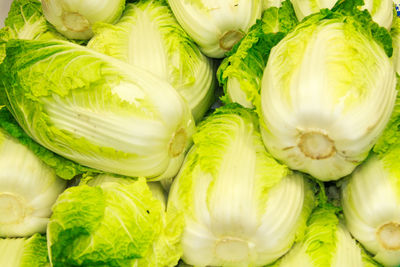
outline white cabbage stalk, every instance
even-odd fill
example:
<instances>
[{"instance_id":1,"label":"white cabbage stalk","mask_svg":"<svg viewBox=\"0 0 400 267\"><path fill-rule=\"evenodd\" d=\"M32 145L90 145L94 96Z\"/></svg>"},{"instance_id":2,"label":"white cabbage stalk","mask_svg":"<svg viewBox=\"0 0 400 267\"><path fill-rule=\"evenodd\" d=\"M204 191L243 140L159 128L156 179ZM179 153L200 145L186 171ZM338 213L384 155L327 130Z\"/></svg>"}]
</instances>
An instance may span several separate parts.
<instances>
[{"instance_id":1,"label":"white cabbage stalk","mask_svg":"<svg viewBox=\"0 0 400 267\"><path fill-rule=\"evenodd\" d=\"M96 0L92 1L72 0L41 0L42 4L43 12L46 18L57 30L68 38L73 39L80 39L85 40L91 38L93 34L91 27L94 23L99 22L115 23L120 18L125 6L125 0Z\"/></svg>"},{"instance_id":2,"label":"white cabbage stalk","mask_svg":"<svg viewBox=\"0 0 400 267\"><path fill-rule=\"evenodd\" d=\"M161 182L149 182L148 185L154 197L159 200L163 205L166 210L167 201L167 197L165 192L161 184Z\"/></svg>"},{"instance_id":3,"label":"white cabbage stalk","mask_svg":"<svg viewBox=\"0 0 400 267\"><path fill-rule=\"evenodd\" d=\"M210 57L217 58L222 58L226 52L230 50L244 35L247 31L261 16L262 9L263 5L261 0L167 0L176 18L183 28L193 39L197 43L204 54Z\"/></svg>"},{"instance_id":4,"label":"white cabbage stalk","mask_svg":"<svg viewBox=\"0 0 400 267\"><path fill-rule=\"evenodd\" d=\"M400 18L396 16L394 19L394 21L391 30L391 34L393 42L393 54L392 58L393 60L393 64L398 75L400 75Z\"/></svg>"},{"instance_id":5,"label":"white cabbage stalk","mask_svg":"<svg viewBox=\"0 0 400 267\"><path fill-rule=\"evenodd\" d=\"M0 267L46 267L50 266L48 258L47 253L46 237L39 234L36 234L29 238L8 238L4 239L0 238Z\"/></svg>"},{"instance_id":6,"label":"white cabbage stalk","mask_svg":"<svg viewBox=\"0 0 400 267\"><path fill-rule=\"evenodd\" d=\"M115 25L101 23L94 26L95 34L87 46L97 51L114 57L129 63L143 68L163 79L167 80L183 97L187 101L195 119L200 120L211 105L214 99L215 78L212 61L204 56L194 42L185 32L176 20L165 1L143 0L132 4L128 4L120 21Z\"/></svg>"},{"instance_id":7,"label":"white cabbage stalk","mask_svg":"<svg viewBox=\"0 0 400 267\"><path fill-rule=\"evenodd\" d=\"M44 233L51 214L51 208L58 196L66 188L66 182L58 178L55 174L54 170L47 166L26 147L7 134L2 130L0 130L0 236L5 237L22 237L31 235L38 232Z\"/></svg>"},{"instance_id":8,"label":"white cabbage stalk","mask_svg":"<svg viewBox=\"0 0 400 267\"><path fill-rule=\"evenodd\" d=\"M356 242L352 237L341 220L339 220L335 214L335 209L329 206L325 207L320 207L315 210L308 221L308 225L306 231L304 239L300 242L294 245L291 251L276 263L267 267L358 267L380 267L380 264L374 262Z\"/></svg>"},{"instance_id":9,"label":"white cabbage stalk","mask_svg":"<svg viewBox=\"0 0 400 267\"><path fill-rule=\"evenodd\" d=\"M243 107L248 108L254 108L252 101L249 101L246 94L242 89L241 85L239 81L236 77L231 77L233 78L228 79L227 86L227 96L231 101L232 102L241 104Z\"/></svg>"},{"instance_id":10,"label":"white cabbage stalk","mask_svg":"<svg viewBox=\"0 0 400 267\"><path fill-rule=\"evenodd\" d=\"M365 159L377 138L382 133L392 111L397 93L395 72L392 64L382 47L370 37L362 33L364 29L358 29L357 23L350 17L346 17L347 23L340 19L313 21L306 21L289 34L272 50L263 76L261 88L261 107L263 140L270 153L293 169L303 171L323 181L336 180L351 173L357 165Z\"/></svg>"},{"instance_id":11,"label":"white cabbage stalk","mask_svg":"<svg viewBox=\"0 0 400 267\"><path fill-rule=\"evenodd\" d=\"M361 10L367 9L371 15L373 20L381 26L387 29L391 28L393 17L393 0L364 0L365 3L364 6L360 7ZM329 9L333 8L337 1L338 0L291 0L297 17L300 20L307 16L320 11L320 9L328 8Z\"/></svg>"},{"instance_id":12,"label":"white cabbage stalk","mask_svg":"<svg viewBox=\"0 0 400 267\"><path fill-rule=\"evenodd\" d=\"M310 184L298 173L292 173L287 167L276 162L265 150L258 128L256 116L243 108L228 105L219 109L200 126L198 131L194 136L194 145L188 155L180 172L172 185L168 200L168 209L176 209L185 215L185 227L181 243L183 250L183 260L188 264L196 266L261 266L273 262L288 251L294 242L303 232L307 218L313 206L313 195Z\"/></svg>"},{"instance_id":13,"label":"white cabbage stalk","mask_svg":"<svg viewBox=\"0 0 400 267\"><path fill-rule=\"evenodd\" d=\"M375 154L371 155L365 163L358 167L348 180L342 185L342 204L347 226L354 237L369 251L374 255L374 259L380 262L386 266L400 266L400 192L399 188L400 176L398 160L400 155L400 149L396 148L383 156L379 156Z\"/></svg>"},{"instance_id":14,"label":"white cabbage stalk","mask_svg":"<svg viewBox=\"0 0 400 267\"><path fill-rule=\"evenodd\" d=\"M141 176L151 179L160 179L174 177L180 168L186 151L191 143L191 136L194 130L194 122L187 104L171 85L142 69L84 47L61 41L47 42L12 40L7 45L7 55L1 72L13 115L25 131L36 141L53 152L86 166L108 172L135 177ZM23 62L29 58L28 66ZM13 78L7 76L12 73Z\"/></svg>"}]
</instances>

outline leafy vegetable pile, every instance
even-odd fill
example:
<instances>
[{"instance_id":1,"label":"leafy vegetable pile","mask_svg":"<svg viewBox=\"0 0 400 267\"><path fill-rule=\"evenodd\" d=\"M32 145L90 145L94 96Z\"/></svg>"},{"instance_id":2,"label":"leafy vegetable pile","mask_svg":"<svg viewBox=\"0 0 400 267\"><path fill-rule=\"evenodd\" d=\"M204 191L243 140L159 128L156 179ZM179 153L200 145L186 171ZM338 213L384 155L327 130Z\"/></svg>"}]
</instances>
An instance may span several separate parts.
<instances>
[{"instance_id":1,"label":"leafy vegetable pile","mask_svg":"<svg viewBox=\"0 0 400 267\"><path fill-rule=\"evenodd\" d=\"M342 0L336 1L300 0L114 0L92 1L64 0L14 0L4 26L0 31L0 267L85 266L128 266L143 267L186 266L345 267L400 266L400 99L397 88L400 65L400 23L391 0Z\"/></svg>"}]
</instances>

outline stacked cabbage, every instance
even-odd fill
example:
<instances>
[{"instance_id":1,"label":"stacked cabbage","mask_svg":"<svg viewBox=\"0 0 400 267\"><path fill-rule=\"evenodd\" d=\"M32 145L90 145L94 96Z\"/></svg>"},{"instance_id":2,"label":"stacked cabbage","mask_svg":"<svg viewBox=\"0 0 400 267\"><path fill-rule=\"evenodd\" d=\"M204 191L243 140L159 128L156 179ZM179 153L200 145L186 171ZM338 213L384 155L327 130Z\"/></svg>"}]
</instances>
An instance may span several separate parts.
<instances>
[{"instance_id":1,"label":"stacked cabbage","mask_svg":"<svg viewBox=\"0 0 400 267\"><path fill-rule=\"evenodd\" d=\"M129 266L144 267L183 266L256 266L345 267L400 266L400 201L398 159L400 155L400 99L397 95L396 69L400 66L399 19L393 16L393 4L388 0L299 1L261 0L140 0L136 1L14 0L4 28L0 29L0 266ZM217 79L222 90L216 90ZM214 102L217 94L222 102Z\"/></svg>"},{"instance_id":2,"label":"stacked cabbage","mask_svg":"<svg viewBox=\"0 0 400 267\"><path fill-rule=\"evenodd\" d=\"M81 181L79 186L68 188L59 198L53 208L53 214L48 225L47 234L50 260L54 266L94 266L98 265L109 266L172 266L177 263L181 254L178 245L183 223L182 216L177 213L165 213L165 204L159 197L158 190L154 195L144 179L133 179L116 177L105 174L93 178L91 177Z\"/></svg>"},{"instance_id":3,"label":"stacked cabbage","mask_svg":"<svg viewBox=\"0 0 400 267\"><path fill-rule=\"evenodd\" d=\"M169 207L183 212L185 217L185 225L182 241L184 261L195 266L262 266L272 262L287 252L295 240L302 236L305 223L313 207L314 198L310 183L299 173L293 173L285 166L278 163L266 152L262 142L256 115L250 111L235 105L229 105L218 109L200 125L194 137L194 144L187 156L180 173L173 183L169 198Z\"/></svg>"},{"instance_id":4,"label":"stacked cabbage","mask_svg":"<svg viewBox=\"0 0 400 267\"><path fill-rule=\"evenodd\" d=\"M115 25L102 23L95 26L94 30L95 34L88 44L88 47L126 62L132 65L141 67L161 78L168 81L183 97L188 103L194 117L197 121L201 119L214 100L213 96L215 84L212 62L204 56L183 29L179 25L165 1L141 1L135 4L128 4L120 21Z\"/></svg>"},{"instance_id":5,"label":"stacked cabbage","mask_svg":"<svg viewBox=\"0 0 400 267\"><path fill-rule=\"evenodd\" d=\"M346 228L342 220L337 216L337 208L325 203L315 209L308 220L305 236L303 240L295 245L290 252L281 259L268 267L282 267L301 266L320 267L324 266L337 267L349 266L354 267L379 267L380 264L372 260L363 249L351 236L349 232Z\"/></svg>"},{"instance_id":6,"label":"stacked cabbage","mask_svg":"<svg viewBox=\"0 0 400 267\"><path fill-rule=\"evenodd\" d=\"M230 51L219 67L217 74L219 81L225 92L225 102L236 102L247 108L252 108L256 105L258 105L262 76L272 47L276 45L284 36L298 24L293 8L289 1L283 2L282 8L273 7L266 10L263 14L262 19L252 26L248 33L239 44Z\"/></svg>"},{"instance_id":7,"label":"stacked cabbage","mask_svg":"<svg viewBox=\"0 0 400 267\"><path fill-rule=\"evenodd\" d=\"M378 141L370 155L365 162L354 171L342 184L342 202L344 214L348 228L354 237L358 239L364 247L371 252L376 260L387 266L398 266L400 262L400 194L399 187L400 175L398 167L398 159L400 155L400 134L399 130L400 120L400 98L398 97L396 103L395 109L386 129Z\"/></svg>"},{"instance_id":8,"label":"stacked cabbage","mask_svg":"<svg viewBox=\"0 0 400 267\"><path fill-rule=\"evenodd\" d=\"M247 31L256 21L261 16L262 4L261 0L189 0L167 0L175 16L184 29L193 39L197 43L204 54L210 57L217 58L222 58L227 51L231 50L234 45L239 42Z\"/></svg>"},{"instance_id":9,"label":"stacked cabbage","mask_svg":"<svg viewBox=\"0 0 400 267\"><path fill-rule=\"evenodd\" d=\"M341 16L325 19L323 14L309 19L297 27L273 48L263 75L261 90L261 116L264 123L263 138L267 148L275 157L285 162L289 167L306 172L323 181L336 180L351 173L367 156L375 141L382 132L391 115L396 97L396 78L393 66L384 49L374 39L374 32L366 25L359 24L353 17Z\"/></svg>"},{"instance_id":10,"label":"stacked cabbage","mask_svg":"<svg viewBox=\"0 0 400 267\"><path fill-rule=\"evenodd\" d=\"M66 187L66 182L58 177L53 169L40 159L30 150L9 134L4 128L0 127L0 233L0 237L22 237L29 236L36 233L45 233L46 228L51 212L51 208L58 196Z\"/></svg>"}]
</instances>

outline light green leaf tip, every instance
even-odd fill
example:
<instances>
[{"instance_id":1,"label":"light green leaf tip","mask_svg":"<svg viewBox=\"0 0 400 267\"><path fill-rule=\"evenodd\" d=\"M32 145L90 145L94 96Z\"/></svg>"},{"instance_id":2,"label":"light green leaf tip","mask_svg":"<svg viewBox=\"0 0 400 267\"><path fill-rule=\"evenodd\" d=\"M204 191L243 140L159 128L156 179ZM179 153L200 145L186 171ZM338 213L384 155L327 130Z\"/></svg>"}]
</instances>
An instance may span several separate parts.
<instances>
[{"instance_id":1,"label":"light green leaf tip","mask_svg":"<svg viewBox=\"0 0 400 267\"><path fill-rule=\"evenodd\" d=\"M0 266L5 267L46 267L50 266L48 257L46 237L37 233L32 236L25 238L0 238Z\"/></svg>"},{"instance_id":2,"label":"light green leaf tip","mask_svg":"<svg viewBox=\"0 0 400 267\"><path fill-rule=\"evenodd\" d=\"M78 265L83 266L129 266L133 260L143 258L148 254L154 243L163 231L162 224L164 209L160 201L154 198L144 178L138 180L119 178L103 180L97 184L86 181L81 185L67 189L59 198L53 208L53 212L48 228L49 247L53 265L58 266ZM178 254L176 263L181 255ZM156 250L160 249L155 245Z\"/></svg>"},{"instance_id":3,"label":"light green leaf tip","mask_svg":"<svg viewBox=\"0 0 400 267\"><path fill-rule=\"evenodd\" d=\"M265 66L266 66L271 49L291 30L296 26L298 22L291 4L289 0L285 0L280 8L272 7L265 10L263 14L262 19L257 21L249 30L245 37L228 52L226 57L217 70L217 76L219 83L224 89L225 95L221 98L224 103L229 103L236 100L230 99L229 95L228 79L235 79L239 82L240 88L245 94L247 103L239 103L247 107L253 106L258 107L260 104L260 94L261 80Z\"/></svg>"},{"instance_id":4,"label":"light green leaf tip","mask_svg":"<svg viewBox=\"0 0 400 267\"><path fill-rule=\"evenodd\" d=\"M5 26L9 27L11 33L10 38L14 39L41 40L61 39L66 40L63 36L57 32L53 26L47 22L43 14L41 2L37 0L14 0L11 5L10 10L7 17L5 21Z\"/></svg>"},{"instance_id":5,"label":"light green leaf tip","mask_svg":"<svg viewBox=\"0 0 400 267\"><path fill-rule=\"evenodd\" d=\"M35 234L27 240L24 245L24 253L22 258L20 267L42 267L49 266L49 262L47 250L47 246L46 237L38 234Z\"/></svg>"}]
</instances>

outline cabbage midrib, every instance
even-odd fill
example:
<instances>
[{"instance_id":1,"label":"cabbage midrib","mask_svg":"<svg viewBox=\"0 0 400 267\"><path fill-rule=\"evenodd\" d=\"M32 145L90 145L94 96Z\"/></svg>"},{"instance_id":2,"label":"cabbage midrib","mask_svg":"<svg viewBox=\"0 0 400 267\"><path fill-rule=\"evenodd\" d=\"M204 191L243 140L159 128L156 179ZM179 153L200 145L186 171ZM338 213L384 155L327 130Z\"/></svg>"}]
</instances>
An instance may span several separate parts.
<instances>
[{"instance_id":1,"label":"cabbage midrib","mask_svg":"<svg viewBox=\"0 0 400 267\"><path fill-rule=\"evenodd\" d=\"M255 169L256 161L256 155L253 144L253 134L249 124L241 120L237 120L235 135L230 137L232 138L226 151L222 152L224 155L220 163L214 182L208 191L208 196L207 200L209 209L213 224L211 228L220 233L226 232L228 233L247 236L253 234L257 227L259 216L257 216L257 204L254 195L254 190L256 179ZM244 230L249 233L243 233Z\"/></svg>"},{"instance_id":2,"label":"cabbage midrib","mask_svg":"<svg viewBox=\"0 0 400 267\"><path fill-rule=\"evenodd\" d=\"M197 106L203 98L204 94L210 90L203 90L211 86L211 68L207 60L198 50L198 49L179 25L168 7L159 3L150 2L136 5L129 5L129 12L125 15L123 27L129 27L128 53L127 58L129 64L138 65L166 80L187 100L191 109Z\"/></svg>"},{"instance_id":3,"label":"cabbage midrib","mask_svg":"<svg viewBox=\"0 0 400 267\"><path fill-rule=\"evenodd\" d=\"M20 238L16 239L0 239L0 266L5 267L13 267L20 266L24 251L25 238Z\"/></svg>"},{"instance_id":4,"label":"cabbage midrib","mask_svg":"<svg viewBox=\"0 0 400 267\"><path fill-rule=\"evenodd\" d=\"M106 147L112 147L118 150L134 154L140 151L145 151L149 154L155 153L168 142L168 134L165 136L165 130L160 122L149 120L139 123L140 119L132 117L122 118L112 116L109 114L98 114L89 111L79 110L79 107L66 105L65 103L60 104L51 102L46 100L46 110L50 119L58 129L66 131L77 138L84 138L93 143L99 145ZM135 125L141 125L143 134L140 135ZM149 129L146 130L146 126L150 126ZM148 146L151 140L152 146Z\"/></svg>"},{"instance_id":5,"label":"cabbage midrib","mask_svg":"<svg viewBox=\"0 0 400 267\"><path fill-rule=\"evenodd\" d=\"M167 72L168 65L164 42L159 30L159 25L156 24L152 13L151 6L147 6L144 10L131 4L131 11L126 15L130 17L131 22L130 25L128 41L128 64L140 66L152 73L163 79L168 80L168 70Z\"/></svg>"}]
</instances>

